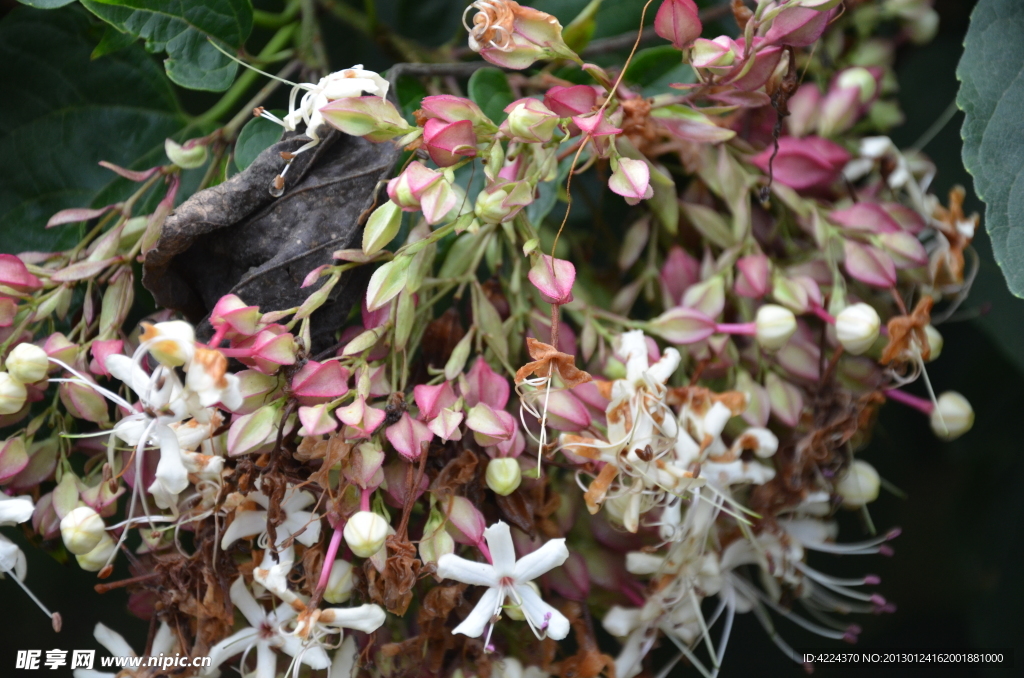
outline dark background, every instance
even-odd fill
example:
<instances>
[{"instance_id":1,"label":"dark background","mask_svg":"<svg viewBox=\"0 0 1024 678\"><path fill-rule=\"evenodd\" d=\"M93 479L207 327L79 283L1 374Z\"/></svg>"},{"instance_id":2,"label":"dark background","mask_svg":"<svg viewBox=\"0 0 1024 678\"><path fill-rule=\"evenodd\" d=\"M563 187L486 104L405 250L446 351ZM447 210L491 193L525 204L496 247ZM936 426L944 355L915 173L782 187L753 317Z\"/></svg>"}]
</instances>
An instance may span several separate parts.
<instances>
[{"instance_id":1,"label":"dark background","mask_svg":"<svg viewBox=\"0 0 1024 678\"><path fill-rule=\"evenodd\" d=\"M864 629L858 646L824 641L776 618L777 631L798 651L809 648L975 650L1006 648L1015 651L1016 668L961 665L890 666L878 665L816 665L816 676L967 676L1024 675L1024 458L1021 441L1024 430L1024 302L1007 293L984 232L974 241L984 264L962 315L973 317L940 327L946 342L941 359L928 367L937 390L957 389L971 401L977 416L973 432L948 445L935 440L923 415L894 403L884 408L872 443L861 453L889 482L906 492L906 500L885 493L870 509L878 529L902 527L893 558L877 556L838 557L812 553L811 564L825 572L855 576L870 572L882 576L881 593L898 605L897 613L855 619ZM123 634L136 649L143 646L149 625L126 613L124 593L95 594L95 577L73 565L62 565L30 546L28 583L47 605L63 614L64 630L58 636L12 581L0 582L0 676L34 674L13 671L15 649L98 649L90 634L100 620ZM936 0L942 20L939 36L924 48L909 48L899 54L900 100L908 122L891 135L901 148L914 144L954 100L958 88L955 72L973 1ZM804 669L789 662L774 646L751 615L738 617L721 676L801 675ZM380 18L410 37L423 37L423 30L451 36L462 4L445 0L407 2L379 2ZM940 168L933 189L944 200L949 188L957 183L968 187L967 212L983 211L960 160L962 113L958 113L924 149ZM391 61L371 40L353 36L346 27L330 20L324 22L325 40L334 66L362 62L372 68L385 68ZM608 0L596 36L615 34L636 23L640 1ZM570 0L562 2L536 2L534 6L558 14L565 24L585 2ZM842 528L843 540L861 539L862 527L851 517ZM203 95L182 93L183 103L200 111L207 104ZM699 675L695 670L677 667L672 676ZM16 527L3 532L24 544ZM41 675L68 675L68 670L44 671Z\"/></svg>"}]
</instances>

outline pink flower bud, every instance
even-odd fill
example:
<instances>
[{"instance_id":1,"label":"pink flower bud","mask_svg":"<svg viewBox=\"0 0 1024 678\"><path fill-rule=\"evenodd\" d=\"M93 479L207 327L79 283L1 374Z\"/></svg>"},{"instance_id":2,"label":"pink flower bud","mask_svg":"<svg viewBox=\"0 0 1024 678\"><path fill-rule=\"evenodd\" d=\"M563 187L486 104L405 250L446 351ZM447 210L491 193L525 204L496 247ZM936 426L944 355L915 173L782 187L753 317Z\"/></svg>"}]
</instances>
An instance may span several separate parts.
<instances>
[{"instance_id":1,"label":"pink flower bud","mask_svg":"<svg viewBox=\"0 0 1024 678\"><path fill-rule=\"evenodd\" d=\"M413 393L416 404L420 411L420 419L425 421L433 419L439 415L442 409L449 408L458 400L451 383L447 381L441 384L433 386L427 385L418 385L414 387Z\"/></svg>"},{"instance_id":2,"label":"pink flower bud","mask_svg":"<svg viewBox=\"0 0 1024 678\"><path fill-rule=\"evenodd\" d=\"M215 305L210 315L210 322L213 327L218 330L225 328L226 336L230 338L233 334L243 336L250 336L256 332L260 318L259 307L246 305L237 295L229 294L221 297Z\"/></svg>"},{"instance_id":3,"label":"pink flower bud","mask_svg":"<svg viewBox=\"0 0 1024 678\"><path fill-rule=\"evenodd\" d=\"M364 330L371 330L379 327L385 324L390 317L390 305L386 305L378 310L370 311L367 306L365 297L362 299L361 312Z\"/></svg>"},{"instance_id":4,"label":"pink flower bud","mask_svg":"<svg viewBox=\"0 0 1024 678\"><path fill-rule=\"evenodd\" d=\"M23 439L18 437L14 437L4 441L2 446L0 446L0 483L4 483L20 473L29 464L29 459Z\"/></svg>"},{"instance_id":5,"label":"pink flower bud","mask_svg":"<svg viewBox=\"0 0 1024 678\"><path fill-rule=\"evenodd\" d=\"M449 408L445 408L440 411L437 416L430 421L427 426L430 431L446 442L450 440L461 440L462 434L460 427L464 419L464 415L462 411L457 412Z\"/></svg>"},{"instance_id":6,"label":"pink flower bud","mask_svg":"<svg viewBox=\"0 0 1024 678\"><path fill-rule=\"evenodd\" d=\"M860 202L841 210L835 210L829 213L830 220L851 231L880 234L885 233L896 233L902 230L898 222L878 203Z\"/></svg>"},{"instance_id":7,"label":"pink flower bud","mask_svg":"<svg viewBox=\"0 0 1024 678\"><path fill-rule=\"evenodd\" d=\"M350 375L347 369L341 366L340 362L332 360L322 363L310 360L291 378L291 393L305 405L313 405L343 396L349 391L348 380Z\"/></svg>"},{"instance_id":8,"label":"pink flower bud","mask_svg":"<svg viewBox=\"0 0 1024 678\"><path fill-rule=\"evenodd\" d=\"M470 48L478 52L484 59L501 67L515 69L524 69L537 60L559 56L579 61L579 57L567 47L562 37L562 27L556 18L551 15L509 0L476 1L472 6L480 11L473 16L473 23L468 40Z\"/></svg>"},{"instance_id":9,"label":"pink flower bud","mask_svg":"<svg viewBox=\"0 0 1024 678\"><path fill-rule=\"evenodd\" d=\"M474 127L495 127L490 120L474 102L468 99L451 95L443 94L425 97L421 102L421 109L427 117L450 123L465 121L471 122Z\"/></svg>"},{"instance_id":10,"label":"pink flower bud","mask_svg":"<svg viewBox=\"0 0 1024 678\"><path fill-rule=\"evenodd\" d=\"M401 207L405 211L418 211L420 207L420 202L425 191L431 186L442 179L441 173L428 168L419 161L412 161L399 176L392 179L388 182L387 191L390 199Z\"/></svg>"},{"instance_id":11,"label":"pink flower bud","mask_svg":"<svg viewBox=\"0 0 1024 678\"><path fill-rule=\"evenodd\" d=\"M696 343L704 340L711 336L716 330L716 322L703 312L682 306L678 306L667 311L649 322L648 327L651 332L674 344L682 345Z\"/></svg>"},{"instance_id":12,"label":"pink flower bud","mask_svg":"<svg viewBox=\"0 0 1024 678\"><path fill-rule=\"evenodd\" d=\"M776 354L776 360L781 367L796 378L815 382L819 377L820 349L818 345L808 337L805 325L802 330L795 333L790 339Z\"/></svg>"},{"instance_id":13,"label":"pink flower bud","mask_svg":"<svg viewBox=\"0 0 1024 678\"><path fill-rule=\"evenodd\" d=\"M400 460L396 460L382 467L384 479L383 485L386 501L396 507L404 507L409 500L410 484L407 479L408 464ZM430 482L428 475L424 474L419 485L413 493L412 501L416 500L429 488Z\"/></svg>"},{"instance_id":14,"label":"pink flower bud","mask_svg":"<svg viewBox=\"0 0 1024 678\"><path fill-rule=\"evenodd\" d=\"M915 210L909 207L896 203L883 203L882 207L894 220L898 225L900 229L912 234L917 235L927 227L923 217Z\"/></svg>"},{"instance_id":15,"label":"pink flower bud","mask_svg":"<svg viewBox=\"0 0 1024 678\"><path fill-rule=\"evenodd\" d=\"M861 67L853 67L845 70L835 77L828 93L822 102L819 115L818 130L822 136L834 136L852 127L855 122L866 113L870 105L875 99L880 87L879 80L882 72L876 68L874 74L871 70Z\"/></svg>"},{"instance_id":16,"label":"pink flower bud","mask_svg":"<svg viewBox=\"0 0 1024 678\"><path fill-rule=\"evenodd\" d=\"M740 90L751 91L758 89L766 83L780 62L784 50L781 46L769 44L764 38L757 37L753 38L753 52L750 57L755 60L748 70L746 66L747 60L741 61L734 66L725 80ZM742 54L745 49L745 39L741 38L736 41L738 54Z\"/></svg>"},{"instance_id":17,"label":"pink flower bud","mask_svg":"<svg viewBox=\"0 0 1024 678\"><path fill-rule=\"evenodd\" d=\"M676 49L682 50L700 36L702 29L702 25L698 15L698 9L693 0L663 0L654 20L654 27L657 35L671 42Z\"/></svg>"},{"instance_id":18,"label":"pink flower bud","mask_svg":"<svg viewBox=\"0 0 1024 678\"><path fill-rule=\"evenodd\" d=\"M60 399L73 417L100 424L109 422L109 414L106 400L102 395L92 388L88 387L76 382L65 382L60 384L59 393Z\"/></svg>"},{"instance_id":19,"label":"pink flower bud","mask_svg":"<svg viewBox=\"0 0 1024 678\"><path fill-rule=\"evenodd\" d=\"M428 443L433 438L433 434L425 423L412 418L406 411L397 423L389 427L386 431L386 437L400 454L406 458L412 460L418 459L422 453L422 443Z\"/></svg>"},{"instance_id":20,"label":"pink flower bud","mask_svg":"<svg viewBox=\"0 0 1024 678\"><path fill-rule=\"evenodd\" d=\"M734 290L740 296L751 298L761 298L767 293L769 284L769 262L767 257L762 254L741 257L736 263L736 276Z\"/></svg>"},{"instance_id":21,"label":"pink flower bud","mask_svg":"<svg viewBox=\"0 0 1024 678\"><path fill-rule=\"evenodd\" d=\"M511 440L516 430L516 421L507 411L495 409L482 402L474 406L468 413L466 419L466 426L474 432L474 438L478 444L485 447L498 444L503 441Z\"/></svg>"},{"instance_id":22,"label":"pink flower bud","mask_svg":"<svg viewBox=\"0 0 1024 678\"><path fill-rule=\"evenodd\" d=\"M849 160L849 154L836 144L818 137L807 137L799 139L792 137L781 137L779 141L779 148L773 164L773 176L775 181L797 190L820 188L827 186L837 179L841 170ZM773 148L770 144L764 151L751 158L751 162L767 175Z\"/></svg>"},{"instance_id":23,"label":"pink flower bud","mask_svg":"<svg viewBox=\"0 0 1024 678\"><path fill-rule=\"evenodd\" d=\"M510 388L508 380L493 371L483 357L479 357L470 370L462 379L460 383L460 389L467 406L472 407L481 402L497 409L502 409L507 405L510 394Z\"/></svg>"},{"instance_id":24,"label":"pink flower bud","mask_svg":"<svg viewBox=\"0 0 1024 678\"><path fill-rule=\"evenodd\" d=\"M383 410L369 406L362 397L358 397L350 405L336 409L336 414L339 420L348 426L344 433L346 437L355 439L368 438L383 422L386 416Z\"/></svg>"},{"instance_id":25,"label":"pink flower bud","mask_svg":"<svg viewBox=\"0 0 1024 678\"><path fill-rule=\"evenodd\" d=\"M41 441L38 441L29 446L28 452L29 458L29 463L22 471L7 481L7 492L14 494L30 489L49 479L53 476L57 463L59 451L56 439L52 438Z\"/></svg>"},{"instance_id":26,"label":"pink flower bud","mask_svg":"<svg viewBox=\"0 0 1024 678\"><path fill-rule=\"evenodd\" d=\"M890 256L870 245L865 245L855 241L847 239L844 244L845 267L850 276L865 283L876 287L887 288L895 284L897 278L894 262Z\"/></svg>"},{"instance_id":27,"label":"pink flower bud","mask_svg":"<svg viewBox=\"0 0 1024 678\"><path fill-rule=\"evenodd\" d=\"M449 123L434 119L425 121L423 136L423 146L427 151L434 162L441 167L446 167L457 164L463 157L472 157L477 154L476 139L472 124L469 120Z\"/></svg>"},{"instance_id":28,"label":"pink flower bud","mask_svg":"<svg viewBox=\"0 0 1024 678\"><path fill-rule=\"evenodd\" d=\"M573 552L561 567L554 569L545 575L545 582L560 595L570 600L585 601L590 593L590 576L585 558L581 553Z\"/></svg>"},{"instance_id":29,"label":"pink flower bud","mask_svg":"<svg viewBox=\"0 0 1024 678\"><path fill-rule=\"evenodd\" d=\"M799 388L779 377L774 372L769 372L765 378L765 387L767 392L772 414L785 424L792 427L798 425L803 408L803 399Z\"/></svg>"},{"instance_id":30,"label":"pink flower bud","mask_svg":"<svg viewBox=\"0 0 1024 678\"><path fill-rule=\"evenodd\" d=\"M928 255L924 247L917 237L909 233L908 232L885 233L879 236L880 245L892 258L896 267L900 269L914 268L928 263Z\"/></svg>"},{"instance_id":31,"label":"pink flower bud","mask_svg":"<svg viewBox=\"0 0 1024 678\"><path fill-rule=\"evenodd\" d=\"M106 368L106 359L112 355L118 355L123 353L123 340L115 339L117 340L100 340L94 341L90 347L90 352L93 358L90 362L89 369L94 375L101 376L110 376L109 372Z\"/></svg>"},{"instance_id":32,"label":"pink flower bud","mask_svg":"<svg viewBox=\"0 0 1024 678\"><path fill-rule=\"evenodd\" d=\"M338 422L334 417L327 403L310 406L300 406L298 409L298 414L302 427L298 433L302 436L316 436L325 434L334 431L338 426Z\"/></svg>"},{"instance_id":33,"label":"pink flower bud","mask_svg":"<svg viewBox=\"0 0 1024 678\"><path fill-rule=\"evenodd\" d=\"M646 162L623 157L619 159L617 165L609 179L608 186L615 193L623 196L628 204L635 205L642 199L650 199L653 195L653 189L650 183L650 170Z\"/></svg>"},{"instance_id":34,"label":"pink flower bud","mask_svg":"<svg viewBox=\"0 0 1024 678\"><path fill-rule=\"evenodd\" d=\"M513 102L505 107L504 111L509 114L500 128L505 135L514 140L529 143L544 143L551 140L560 117L546 107L541 101L531 98L524 98Z\"/></svg>"},{"instance_id":35,"label":"pink flower bud","mask_svg":"<svg viewBox=\"0 0 1024 678\"><path fill-rule=\"evenodd\" d=\"M560 305L573 301L572 289L576 274L575 268L571 262L543 255L536 259L528 274L528 279L540 292L543 299L548 303Z\"/></svg>"},{"instance_id":36,"label":"pink flower bud","mask_svg":"<svg viewBox=\"0 0 1024 678\"><path fill-rule=\"evenodd\" d=\"M677 245L670 249L660 273L662 284L666 294L671 302L668 306L679 305L686 290L699 279L699 271L700 265L697 259Z\"/></svg>"},{"instance_id":37,"label":"pink flower bud","mask_svg":"<svg viewBox=\"0 0 1024 678\"><path fill-rule=\"evenodd\" d=\"M532 204L535 194L527 181L508 181L500 179L487 187L479 193L474 205L474 211L479 218L486 223L503 223L511 220L527 205Z\"/></svg>"},{"instance_id":38,"label":"pink flower bud","mask_svg":"<svg viewBox=\"0 0 1024 678\"><path fill-rule=\"evenodd\" d=\"M278 409L272 405L265 405L252 413L233 420L228 432L227 441L227 448L229 456L237 456L258 451L276 434L276 424L279 413Z\"/></svg>"},{"instance_id":39,"label":"pink flower bud","mask_svg":"<svg viewBox=\"0 0 1024 678\"><path fill-rule=\"evenodd\" d=\"M559 431L570 432L580 431L589 426L592 420L591 416L582 402L571 393L567 391L557 391L553 390L546 396L547 412L547 424L552 428Z\"/></svg>"},{"instance_id":40,"label":"pink flower bud","mask_svg":"<svg viewBox=\"0 0 1024 678\"><path fill-rule=\"evenodd\" d=\"M554 86L545 93L544 102L548 109L563 118L581 115L591 112L596 103L597 97L597 91L594 87L586 85L578 85L569 87L559 86Z\"/></svg>"},{"instance_id":41,"label":"pink flower bud","mask_svg":"<svg viewBox=\"0 0 1024 678\"><path fill-rule=\"evenodd\" d=\"M275 373L282 365L291 365L295 363L297 347L294 337L281 326L277 325L261 330L256 336L239 343L237 347L250 350L250 355L237 358L243 363L254 367L267 374Z\"/></svg>"},{"instance_id":42,"label":"pink flower bud","mask_svg":"<svg viewBox=\"0 0 1024 678\"><path fill-rule=\"evenodd\" d=\"M365 96L361 97L343 97L332 102L319 110L325 122L347 134L364 137L372 142L381 142L406 133L413 129L392 104L379 96Z\"/></svg>"},{"instance_id":43,"label":"pink flower bud","mask_svg":"<svg viewBox=\"0 0 1024 678\"><path fill-rule=\"evenodd\" d=\"M784 120L790 135L794 137L803 137L813 132L816 127L822 95L820 90L815 84L807 83L798 88L796 92L792 95L787 103L789 114Z\"/></svg>"},{"instance_id":44,"label":"pink flower bud","mask_svg":"<svg viewBox=\"0 0 1024 678\"><path fill-rule=\"evenodd\" d=\"M622 133L622 129L616 127L612 125L604 114L595 112L591 114L576 116L572 118L573 124L581 130L592 137L608 136Z\"/></svg>"},{"instance_id":45,"label":"pink flower bud","mask_svg":"<svg viewBox=\"0 0 1024 678\"><path fill-rule=\"evenodd\" d=\"M696 39L691 51L691 63L693 67L704 69L715 75L723 75L729 72L739 56L736 43L727 36L720 36L712 40L700 38Z\"/></svg>"},{"instance_id":46,"label":"pink flower bud","mask_svg":"<svg viewBox=\"0 0 1024 678\"><path fill-rule=\"evenodd\" d=\"M787 6L775 17L772 24L765 37L768 42L797 47L808 47L818 40L836 11L832 10L823 11L797 6Z\"/></svg>"},{"instance_id":47,"label":"pink flower bud","mask_svg":"<svg viewBox=\"0 0 1024 678\"><path fill-rule=\"evenodd\" d=\"M58 332L50 335L44 343L43 348L49 357L69 364L75 360L78 349L78 345L70 342L64 334Z\"/></svg>"},{"instance_id":48,"label":"pink flower bud","mask_svg":"<svg viewBox=\"0 0 1024 678\"><path fill-rule=\"evenodd\" d=\"M389 181L387 188L388 194L392 201L402 207L403 211L414 211L421 210L428 223L433 224L438 223L455 205L458 198L448 182L440 172L428 168L418 161L414 161L397 177Z\"/></svg>"},{"instance_id":49,"label":"pink flower bud","mask_svg":"<svg viewBox=\"0 0 1024 678\"><path fill-rule=\"evenodd\" d=\"M454 539L459 543L470 545L474 545L481 542L486 525L484 516L473 504L470 500L460 496L451 497L450 504L446 505L442 501L439 507L446 512L448 520L447 525Z\"/></svg>"},{"instance_id":50,"label":"pink flower bud","mask_svg":"<svg viewBox=\"0 0 1024 678\"><path fill-rule=\"evenodd\" d=\"M56 512L53 506L53 492L42 495L36 503L32 518L32 522L33 530L45 540L54 539L60 535L59 528L61 518Z\"/></svg>"},{"instance_id":51,"label":"pink flower bud","mask_svg":"<svg viewBox=\"0 0 1024 678\"><path fill-rule=\"evenodd\" d=\"M16 256L9 254L0 254L0 284L14 289L19 292L31 292L42 288L42 282L28 271L24 262Z\"/></svg>"}]
</instances>

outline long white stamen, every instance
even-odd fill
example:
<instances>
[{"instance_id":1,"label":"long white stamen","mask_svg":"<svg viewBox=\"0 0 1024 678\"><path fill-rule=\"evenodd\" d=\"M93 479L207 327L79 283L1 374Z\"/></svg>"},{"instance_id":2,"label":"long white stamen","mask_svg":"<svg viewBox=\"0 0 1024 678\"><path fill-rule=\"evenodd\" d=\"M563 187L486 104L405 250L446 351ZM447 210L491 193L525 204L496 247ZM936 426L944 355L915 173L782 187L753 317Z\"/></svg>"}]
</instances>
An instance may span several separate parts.
<instances>
[{"instance_id":1,"label":"long white stamen","mask_svg":"<svg viewBox=\"0 0 1024 678\"><path fill-rule=\"evenodd\" d=\"M15 572L8 568L0 566L1 569L13 579L43 612L52 620L54 620L55 614L48 610L48 609L36 596L17 576Z\"/></svg>"}]
</instances>

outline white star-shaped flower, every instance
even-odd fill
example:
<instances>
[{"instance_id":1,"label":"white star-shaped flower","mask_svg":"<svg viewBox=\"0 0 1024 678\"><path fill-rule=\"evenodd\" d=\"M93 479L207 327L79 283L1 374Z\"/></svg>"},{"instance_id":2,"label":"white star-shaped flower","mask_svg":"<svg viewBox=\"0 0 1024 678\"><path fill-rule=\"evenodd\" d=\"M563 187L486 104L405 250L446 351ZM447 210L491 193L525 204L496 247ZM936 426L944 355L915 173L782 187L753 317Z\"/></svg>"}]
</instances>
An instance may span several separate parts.
<instances>
[{"instance_id":1,"label":"white star-shaped flower","mask_svg":"<svg viewBox=\"0 0 1024 678\"><path fill-rule=\"evenodd\" d=\"M452 554L443 555L438 561L437 572L438 576L469 584L488 587L471 613L453 632L473 637L480 637L489 623L499 613L507 598L520 607L531 628L538 637L546 636L556 640L564 639L571 628L568 619L556 609L544 601L529 582L565 562L569 555L564 539L550 540L535 551L517 560L509 526L500 521L484 530L492 564L471 561ZM489 632L485 645L489 644Z\"/></svg>"}]
</instances>

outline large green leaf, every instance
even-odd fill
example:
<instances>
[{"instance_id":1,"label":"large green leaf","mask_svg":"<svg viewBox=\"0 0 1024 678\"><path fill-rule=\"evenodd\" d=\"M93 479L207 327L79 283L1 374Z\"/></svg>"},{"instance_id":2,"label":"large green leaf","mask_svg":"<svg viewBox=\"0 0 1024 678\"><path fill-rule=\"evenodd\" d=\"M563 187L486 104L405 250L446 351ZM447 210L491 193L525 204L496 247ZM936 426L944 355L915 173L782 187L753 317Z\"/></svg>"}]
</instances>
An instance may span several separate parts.
<instances>
[{"instance_id":1,"label":"large green leaf","mask_svg":"<svg viewBox=\"0 0 1024 678\"><path fill-rule=\"evenodd\" d=\"M140 46L133 46L93 62L88 58L97 40L87 15L79 10L50 12L19 7L0 21L0 58L5 70L0 92L0 206L0 250L7 252L60 249L76 242L79 233L71 225L44 231L44 224L53 213L69 207L97 205L127 197L133 185L96 164L102 160L138 170L164 161L163 142L187 124L170 85L159 68Z\"/></svg>"},{"instance_id":2,"label":"large green leaf","mask_svg":"<svg viewBox=\"0 0 1024 678\"><path fill-rule=\"evenodd\" d=\"M147 49L152 52L166 52L168 57L165 61L167 75L176 83L186 88L217 91L225 90L232 84L238 65L219 51L209 42L212 38L228 48L240 48L252 29L252 6L250 0L82 0L82 4L99 17L121 31L145 39Z\"/></svg>"},{"instance_id":3,"label":"large green leaf","mask_svg":"<svg viewBox=\"0 0 1024 678\"><path fill-rule=\"evenodd\" d=\"M493 122L500 124L507 116L504 110L515 98L504 72L496 68L487 67L478 69L470 78L468 84L468 92L470 97Z\"/></svg>"},{"instance_id":4,"label":"large green leaf","mask_svg":"<svg viewBox=\"0 0 1024 678\"><path fill-rule=\"evenodd\" d=\"M1024 4L1018 0L980 0L973 13L965 42L965 50L957 71L961 86L956 102L966 115L962 130L964 164L974 178L976 193L986 204L986 222L996 259L1012 292L1018 296L1024 296L1024 137L1021 133L1021 112L1024 107Z\"/></svg>"},{"instance_id":5,"label":"large green leaf","mask_svg":"<svg viewBox=\"0 0 1024 678\"><path fill-rule=\"evenodd\" d=\"M62 7L72 3L76 0L17 0L22 4L41 9L53 9Z\"/></svg>"}]
</instances>

